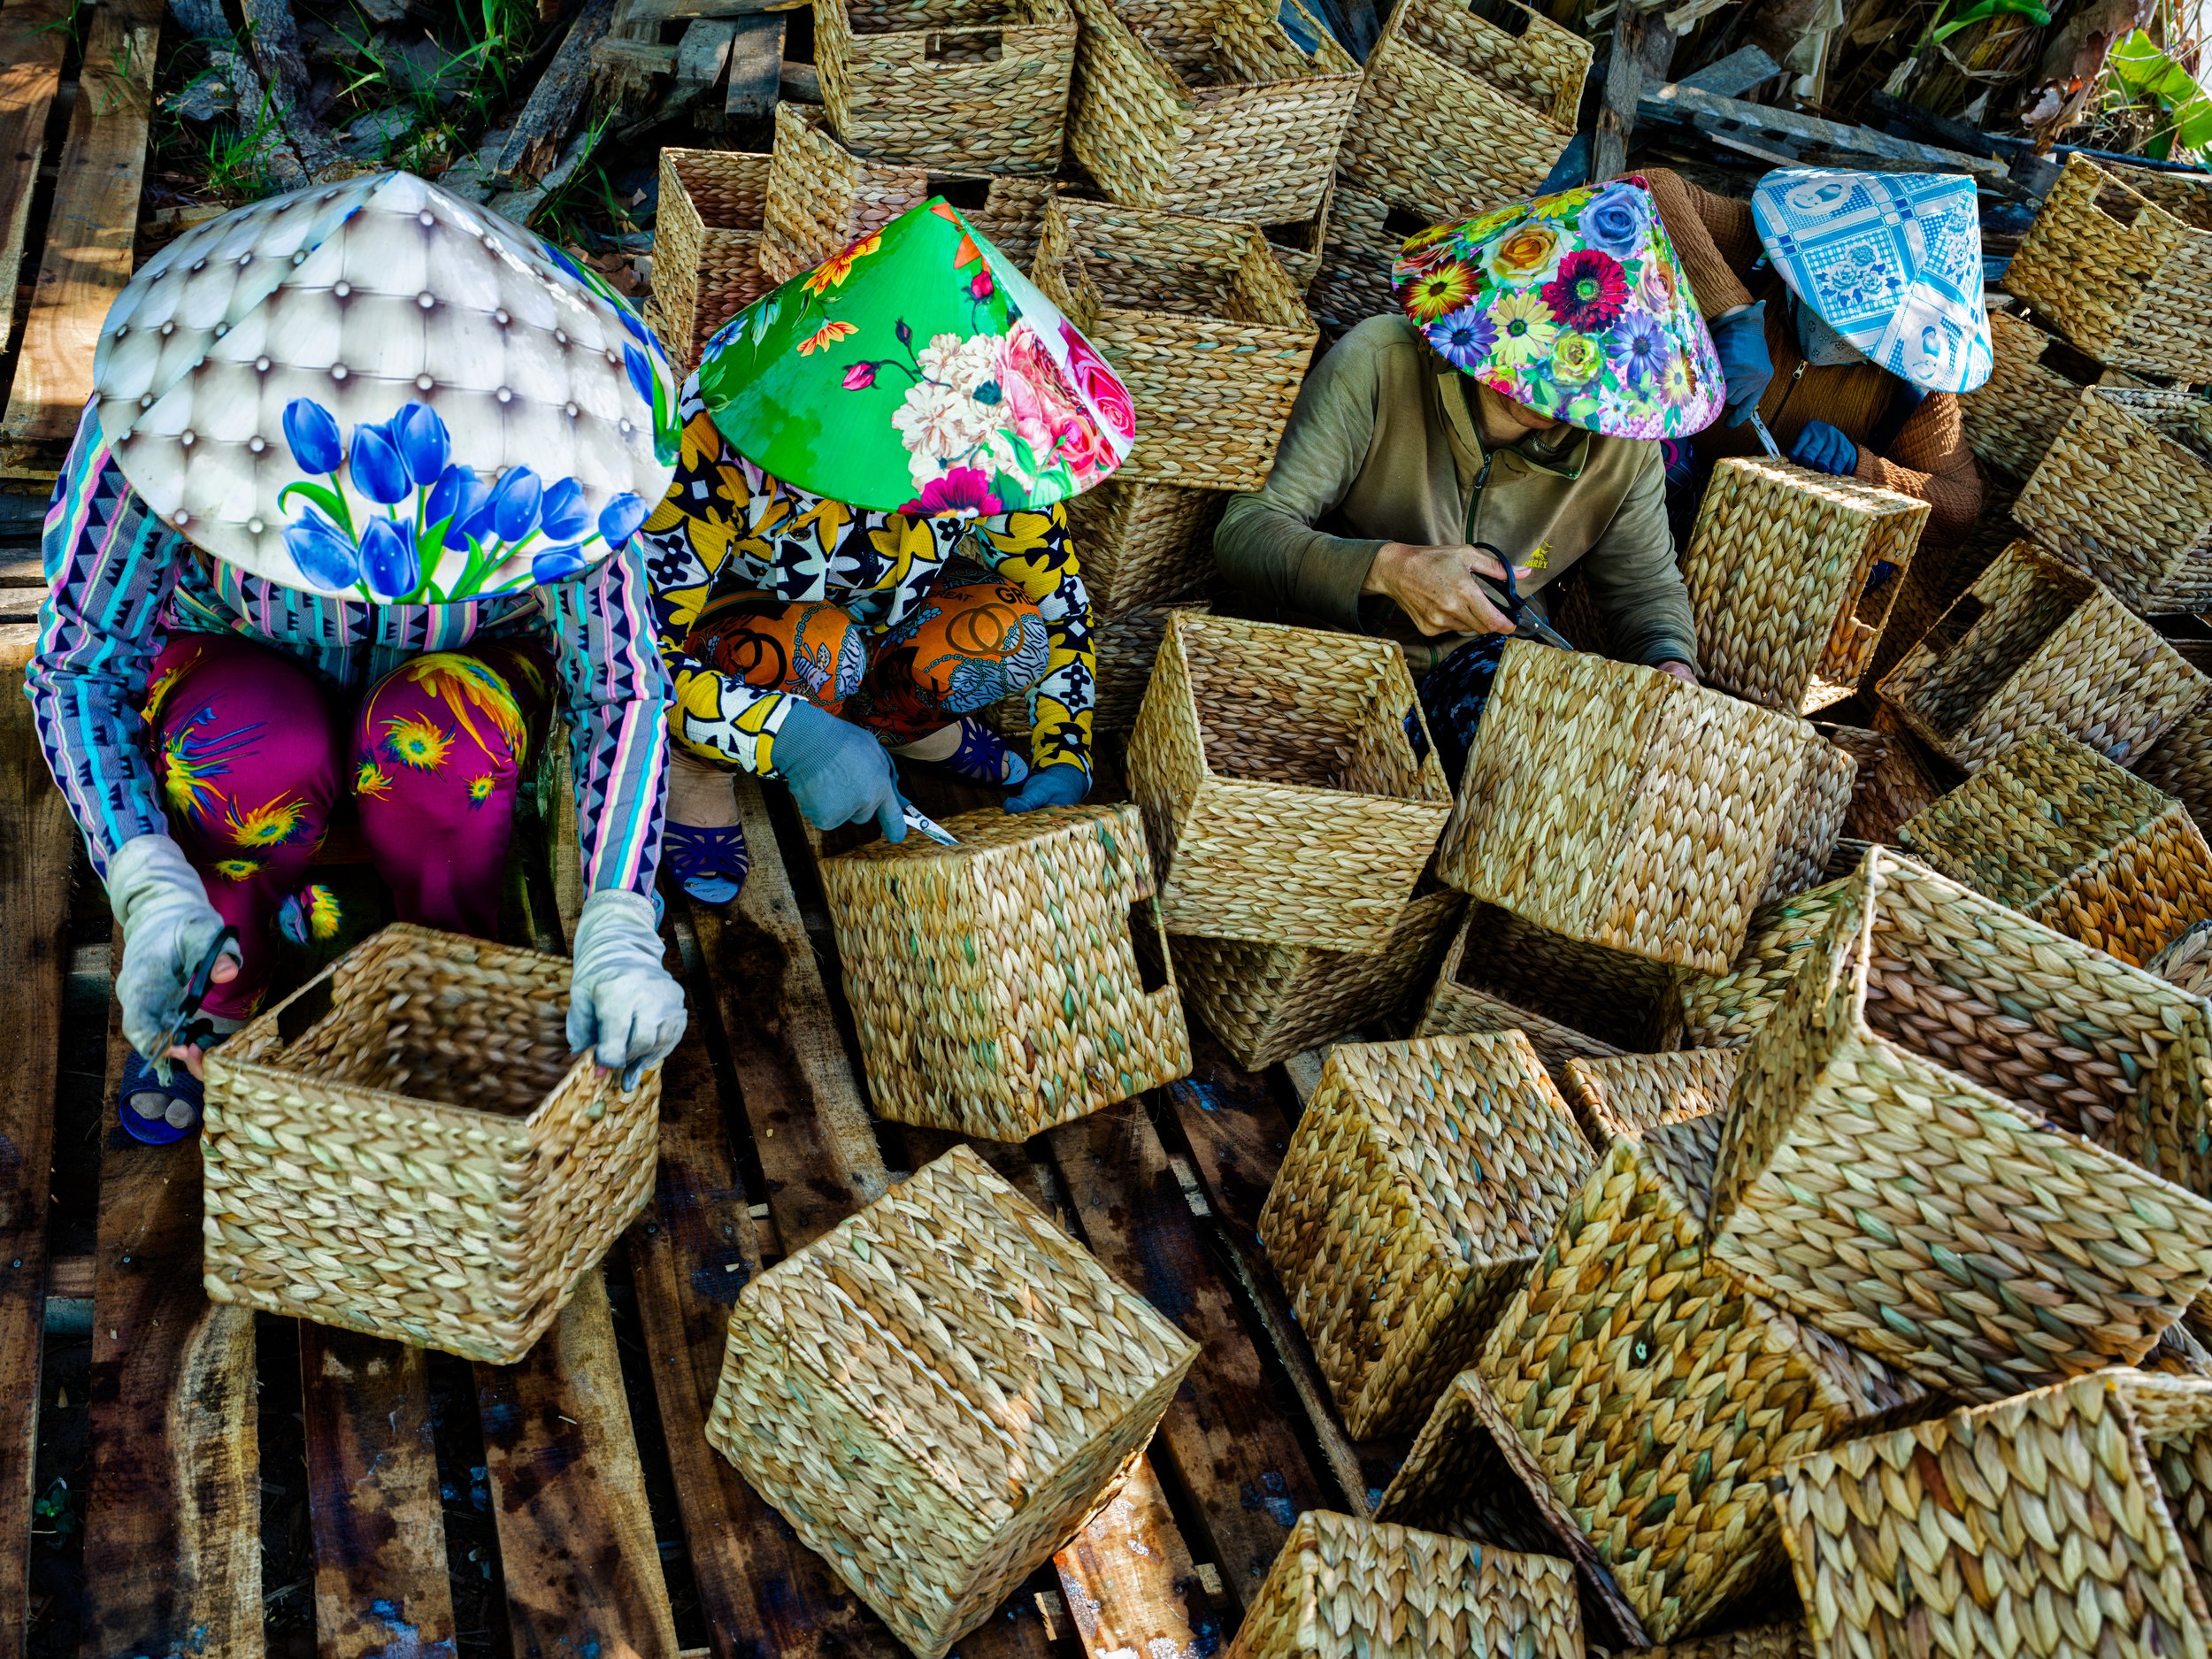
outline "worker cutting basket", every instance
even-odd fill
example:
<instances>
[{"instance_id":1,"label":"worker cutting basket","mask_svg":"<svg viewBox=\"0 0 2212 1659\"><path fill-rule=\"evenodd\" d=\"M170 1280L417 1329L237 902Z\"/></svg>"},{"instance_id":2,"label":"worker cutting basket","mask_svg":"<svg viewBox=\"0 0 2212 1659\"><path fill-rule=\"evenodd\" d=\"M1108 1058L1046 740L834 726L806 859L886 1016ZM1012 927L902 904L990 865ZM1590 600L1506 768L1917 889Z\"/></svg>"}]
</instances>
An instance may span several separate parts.
<instances>
[{"instance_id":1,"label":"worker cutting basket","mask_svg":"<svg viewBox=\"0 0 2212 1659\"><path fill-rule=\"evenodd\" d=\"M1579 572L1614 655L1696 681L1695 624L1669 533L1660 438L1689 436L1722 410L1720 365L1647 187L1633 177L1511 204L1409 239L1393 269L1402 314L1369 317L1350 330L1317 365L1300 394L1266 484L1230 502L1216 535L1217 565L1254 605L1294 622L1393 635L1406 647L1429 726L1450 773L1463 764L1507 636L1548 626L1548 603L1563 573Z\"/></svg>"}]
</instances>

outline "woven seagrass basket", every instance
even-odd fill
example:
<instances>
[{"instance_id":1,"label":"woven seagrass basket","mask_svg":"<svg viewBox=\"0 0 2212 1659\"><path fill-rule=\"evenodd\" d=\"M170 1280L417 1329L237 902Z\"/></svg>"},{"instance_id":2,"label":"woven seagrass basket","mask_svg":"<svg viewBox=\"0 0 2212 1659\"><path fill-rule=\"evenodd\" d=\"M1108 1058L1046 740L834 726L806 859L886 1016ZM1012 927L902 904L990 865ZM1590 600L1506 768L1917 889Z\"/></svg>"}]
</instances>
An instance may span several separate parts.
<instances>
[{"instance_id":1,"label":"woven seagrass basket","mask_svg":"<svg viewBox=\"0 0 2212 1659\"><path fill-rule=\"evenodd\" d=\"M777 105L774 147L765 194L760 259L771 282L781 282L820 263L933 196L942 195L1016 265L1028 267L1053 189L1050 180L929 169L914 164L856 156L830 134L824 112L786 102Z\"/></svg>"},{"instance_id":2,"label":"woven seagrass basket","mask_svg":"<svg viewBox=\"0 0 2212 1659\"><path fill-rule=\"evenodd\" d=\"M1318 1509L1301 1513L1237 1632L1225 1659L1583 1659L1584 1646L1572 1568L1563 1559L1488 1548L1449 1537Z\"/></svg>"},{"instance_id":3,"label":"woven seagrass basket","mask_svg":"<svg viewBox=\"0 0 2212 1659\"><path fill-rule=\"evenodd\" d=\"M664 343L688 368L714 331L773 286L759 258L771 156L668 147L659 153L659 202L654 232L653 300L657 326Z\"/></svg>"},{"instance_id":4,"label":"woven seagrass basket","mask_svg":"<svg viewBox=\"0 0 2212 1659\"><path fill-rule=\"evenodd\" d=\"M1291 276L1294 285L1302 296L1317 273L1326 242L1334 185L1331 186L1317 212L1285 223L1263 223L1262 231L1271 250Z\"/></svg>"},{"instance_id":5,"label":"woven seagrass basket","mask_svg":"<svg viewBox=\"0 0 2212 1659\"><path fill-rule=\"evenodd\" d=\"M1141 606L1117 615L1094 619L1090 635L1094 657L1093 739L1126 738L1135 723L1170 618L1179 612L1202 613L1210 608L1205 601ZM992 725L1003 734L1025 738L1034 729L1027 692L1002 699L987 711Z\"/></svg>"},{"instance_id":6,"label":"woven seagrass basket","mask_svg":"<svg viewBox=\"0 0 2212 1659\"><path fill-rule=\"evenodd\" d=\"M1411 896L1450 808L1450 798L1427 737L1402 651L1387 641L1177 611L1171 618L1129 744L1127 771L1163 876L1162 909L1171 932L1371 954L1382 949Z\"/></svg>"},{"instance_id":7,"label":"woven seagrass basket","mask_svg":"<svg viewBox=\"0 0 2212 1659\"><path fill-rule=\"evenodd\" d=\"M2204 1654L2212 1642L2203 1578L2208 1544L2203 1503L2212 1470L2212 1382L2115 1369L1793 1459L1776 1476L1774 1501L1816 1652L1825 1655L1955 1653L2033 1659Z\"/></svg>"},{"instance_id":8,"label":"woven seagrass basket","mask_svg":"<svg viewBox=\"0 0 2212 1659\"><path fill-rule=\"evenodd\" d=\"M2212 850L2181 804L2078 743L2047 733L2032 733L2009 747L1978 773L1899 829L1897 845L1929 867L2065 934L2131 964L2141 964L2192 923L2212 915Z\"/></svg>"},{"instance_id":9,"label":"woven seagrass basket","mask_svg":"<svg viewBox=\"0 0 2212 1659\"><path fill-rule=\"evenodd\" d=\"M1670 1047L1671 999L1678 972L1640 957L1563 938L1494 905L1474 904L1449 947L1416 1030L1418 1036L1523 1030L1563 1088L1566 1063L1578 1058L1607 1059L1628 1052Z\"/></svg>"},{"instance_id":10,"label":"woven seagrass basket","mask_svg":"<svg viewBox=\"0 0 2212 1659\"><path fill-rule=\"evenodd\" d=\"M1919 546L1900 587L1861 687L1875 687L1928 633L1957 600L2018 537L2008 513L2017 493L1993 479L1985 484L1982 511L1965 537L1953 543L1939 540Z\"/></svg>"},{"instance_id":11,"label":"woven seagrass basket","mask_svg":"<svg viewBox=\"0 0 2212 1659\"><path fill-rule=\"evenodd\" d=\"M929 166L990 173L1052 174L1059 165L1077 34L1075 16L1064 0L824 0L815 7L815 51L823 96L833 130L851 150Z\"/></svg>"},{"instance_id":12,"label":"woven seagrass basket","mask_svg":"<svg viewBox=\"0 0 2212 1659\"><path fill-rule=\"evenodd\" d=\"M1740 1605L1779 1568L1781 1542L1761 1480L1781 1461L1926 1409L1926 1390L1737 1285L1704 1259L1705 1223L1721 1120L1708 1116L1617 1141L1571 1203L1520 1290L1499 1316L1474 1369L1495 1412L1494 1428L1516 1437L1521 1463L1548 1486L1549 1502L1583 1539L1648 1642L1685 1635ZM1425 1429L1383 1502L1382 1514L1414 1521L1455 1505L1451 1417L1466 1405L1449 1401Z\"/></svg>"},{"instance_id":13,"label":"woven seagrass basket","mask_svg":"<svg viewBox=\"0 0 2212 1659\"><path fill-rule=\"evenodd\" d=\"M1681 566L1695 618L1702 680L1715 689L1785 712L1810 712L1847 697L1859 685L1928 518L1928 503L1847 478L1832 478L1779 459L1724 458L1715 466Z\"/></svg>"},{"instance_id":14,"label":"woven seagrass basket","mask_svg":"<svg viewBox=\"0 0 2212 1659\"><path fill-rule=\"evenodd\" d=\"M1187 1031L1159 928L1142 819L1128 803L1008 814L994 808L956 815L944 823L960 844L949 849L916 834L897 844L879 841L821 862L821 877L876 1112L887 1119L1014 1142L1189 1073ZM1131 934L1143 926L1158 945L1163 982L1147 985Z\"/></svg>"},{"instance_id":15,"label":"woven seagrass basket","mask_svg":"<svg viewBox=\"0 0 2212 1659\"><path fill-rule=\"evenodd\" d=\"M1393 10L1371 55L1339 157L1339 174L1352 186L1395 200L1440 222L1528 196L1543 181L1574 133L1577 113L1592 57L1590 41L1514 0L1405 0Z\"/></svg>"},{"instance_id":16,"label":"woven seagrass basket","mask_svg":"<svg viewBox=\"0 0 2212 1659\"><path fill-rule=\"evenodd\" d=\"M2193 923L2148 961L2145 967L2192 995L2212 998L2212 918Z\"/></svg>"},{"instance_id":17,"label":"woven seagrass basket","mask_svg":"<svg viewBox=\"0 0 2212 1659\"><path fill-rule=\"evenodd\" d=\"M2087 389L2014 504L2014 518L2039 541L2085 566L2125 604L2141 613L2188 611L2212 603L2212 403L2183 393L2093 387Z\"/></svg>"},{"instance_id":18,"label":"woven seagrass basket","mask_svg":"<svg viewBox=\"0 0 2212 1659\"><path fill-rule=\"evenodd\" d=\"M1370 1023L1392 1018L1432 979L1460 916L1463 895L1432 886L1410 900L1377 952L1358 954L1184 935L1173 940L1179 984L1188 1005L1218 1037L1239 1065L1255 1072Z\"/></svg>"},{"instance_id":19,"label":"woven seagrass basket","mask_svg":"<svg viewBox=\"0 0 2212 1659\"><path fill-rule=\"evenodd\" d=\"M1153 482L1117 475L1066 503L1070 537L1079 556L1083 582L1091 602L1094 622L1194 595L1213 573L1212 538L1228 498L1226 492Z\"/></svg>"},{"instance_id":20,"label":"woven seagrass basket","mask_svg":"<svg viewBox=\"0 0 2212 1659\"><path fill-rule=\"evenodd\" d=\"M1574 1058L1565 1063L1563 1091L1590 1142L1602 1149L1622 1137L1634 1138L1656 1128L1725 1110L1740 1056L1730 1048L1701 1048L1655 1054L1628 1054L1608 1059Z\"/></svg>"},{"instance_id":21,"label":"woven seagrass basket","mask_svg":"<svg viewBox=\"0 0 2212 1659\"><path fill-rule=\"evenodd\" d=\"M1971 772L2028 731L2050 730L2076 739L2124 765L2146 755L2156 739L2212 690L2212 681L2191 668L2155 631L2093 580L2022 541L2009 546L1880 683L1879 695L1903 723L1953 764Z\"/></svg>"},{"instance_id":22,"label":"woven seagrass basket","mask_svg":"<svg viewBox=\"0 0 2212 1659\"><path fill-rule=\"evenodd\" d=\"M2212 1279L2212 1203L2194 1194L2207 1184L2207 1074L2212 1068L2212 1010L2150 974L2078 944L1923 867L1876 849L1843 887L1834 915L1742 1056L1715 1183L1712 1255L1732 1275L1866 1351L1967 1400L1990 1400L2143 1355Z\"/></svg>"},{"instance_id":23,"label":"woven seagrass basket","mask_svg":"<svg viewBox=\"0 0 2212 1659\"><path fill-rule=\"evenodd\" d=\"M2212 693L2208 693L2204 699L2172 725L2134 765L2138 775L2159 790L2177 799L2201 832L2212 824Z\"/></svg>"},{"instance_id":24,"label":"woven seagrass basket","mask_svg":"<svg viewBox=\"0 0 2212 1659\"><path fill-rule=\"evenodd\" d=\"M1437 221L1412 203L1340 180L1332 196L1326 237L1306 295L1307 303L1325 337L1333 342L1368 316L1396 312L1390 271L1404 241Z\"/></svg>"},{"instance_id":25,"label":"woven seagrass basket","mask_svg":"<svg viewBox=\"0 0 2212 1659\"><path fill-rule=\"evenodd\" d=\"M1361 65L1297 0L1075 0L1081 24L1076 78L1068 116L1067 148L1112 199L1134 206L1268 223L1295 221L1317 213L1330 185L1338 148L1360 83ZM1297 20L1296 35L1279 20L1286 15Z\"/></svg>"},{"instance_id":26,"label":"woven seagrass basket","mask_svg":"<svg viewBox=\"0 0 2212 1659\"><path fill-rule=\"evenodd\" d=\"M209 1055L203 1152L205 1179L204 1283L208 1297L503 1365L520 1359L651 1194L657 1157L658 1067L625 1093L617 1075L570 1051L565 1031L569 961L400 923L359 945Z\"/></svg>"},{"instance_id":27,"label":"woven seagrass basket","mask_svg":"<svg viewBox=\"0 0 2212 1659\"><path fill-rule=\"evenodd\" d=\"M2055 438L2078 409L2084 387L2096 382L2102 372L2101 366L2015 311L1993 307L1988 311L1993 360L1991 375L1979 389L1958 396L1958 403L1966 442L1979 461L2022 480L2035 471Z\"/></svg>"},{"instance_id":28,"label":"woven seagrass basket","mask_svg":"<svg viewBox=\"0 0 2212 1659\"><path fill-rule=\"evenodd\" d=\"M1637 1652L1634 1659L1817 1659L1809 1632L1803 1624L1770 1624L1665 1644ZM1628 1659L1625 1654L1614 1655L1612 1659Z\"/></svg>"},{"instance_id":29,"label":"woven seagrass basket","mask_svg":"<svg viewBox=\"0 0 2212 1659\"><path fill-rule=\"evenodd\" d=\"M1294 282L1256 227L1071 199L1055 199L1045 213L1033 272L1038 287L1112 364L1131 393L1138 434L1122 478L1220 490L1251 490L1264 482L1318 336Z\"/></svg>"},{"instance_id":30,"label":"woven seagrass basket","mask_svg":"<svg viewBox=\"0 0 2212 1659\"><path fill-rule=\"evenodd\" d=\"M1753 917L1744 949L1728 972L1719 975L1684 974L1674 989L1680 1007L1680 1039L1686 1048L1739 1048L1748 1043L1773 1012L1795 974L1799 956L1822 941L1842 902L1846 882L1837 879L1761 908Z\"/></svg>"},{"instance_id":31,"label":"woven seagrass basket","mask_svg":"<svg viewBox=\"0 0 2212 1659\"><path fill-rule=\"evenodd\" d=\"M1353 1439L1417 1429L1451 1379L1467 1364L1593 1164L1592 1150L1527 1038L1515 1032L1332 1048L1259 1217L1258 1232Z\"/></svg>"},{"instance_id":32,"label":"woven seagrass basket","mask_svg":"<svg viewBox=\"0 0 2212 1659\"><path fill-rule=\"evenodd\" d=\"M1964 775L1933 754L1903 724L1886 704L1876 703L1870 729L1822 725L1819 728L1831 743L1854 757L1857 764L1850 803L1842 823L1841 836L1860 841L1890 842L1901 825L1930 805Z\"/></svg>"},{"instance_id":33,"label":"woven seagrass basket","mask_svg":"<svg viewBox=\"0 0 2212 1659\"><path fill-rule=\"evenodd\" d=\"M967 1148L957 1146L875 1202L752 1280L739 1293L706 1438L919 1659L938 1659L1084 1525L1141 1451L1199 1349L1140 1297L1126 1290Z\"/></svg>"},{"instance_id":34,"label":"woven seagrass basket","mask_svg":"<svg viewBox=\"0 0 2212 1659\"><path fill-rule=\"evenodd\" d=\"M1824 880L1855 799L1858 761L1848 749L1807 725L1803 727L1802 764L1788 795L1778 839L1756 902L1763 904L1784 899Z\"/></svg>"},{"instance_id":35,"label":"woven seagrass basket","mask_svg":"<svg viewBox=\"0 0 2212 1659\"><path fill-rule=\"evenodd\" d=\"M2185 207L2178 196L2170 200L2187 215L2182 218L2081 155L2072 155L2006 269L2006 287L2063 333L2072 343L2101 363L2197 381L2212 379L2212 204L2201 197Z\"/></svg>"},{"instance_id":36,"label":"woven seagrass basket","mask_svg":"<svg viewBox=\"0 0 2212 1659\"><path fill-rule=\"evenodd\" d=\"M1437 859L1440 879L1567 937L1676 965L1720 972L1732 963L1790 833L1808 764L1828 767L1839 754L1801 718L1752 705L1649 669L1517 640L1508 643Z\"/></svg>"}]
</instances>

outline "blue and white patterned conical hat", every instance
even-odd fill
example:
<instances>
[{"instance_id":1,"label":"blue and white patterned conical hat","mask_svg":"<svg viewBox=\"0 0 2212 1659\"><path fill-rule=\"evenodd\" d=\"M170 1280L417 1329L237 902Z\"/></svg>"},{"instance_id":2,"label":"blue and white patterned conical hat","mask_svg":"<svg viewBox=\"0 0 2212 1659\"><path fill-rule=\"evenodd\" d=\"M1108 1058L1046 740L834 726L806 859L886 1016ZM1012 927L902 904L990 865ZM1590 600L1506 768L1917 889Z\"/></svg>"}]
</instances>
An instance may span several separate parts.
<instances>
[{"instance_id":1,"label":"blue and white patterned conical hat","mask_svg":"<svg viewBox=\"0 0 2212 1659\"><path fill-rule=\"evenodd\" d=\"M1991 337L1983 296L1983 269L1975 184L1964 175L1781 168L1764 176L1753 193L1754 217L1763 246L1792 292L1869 359L1925 392L1967 392L1982 386L1993 366Z\"/></svg>"}]
</instances>

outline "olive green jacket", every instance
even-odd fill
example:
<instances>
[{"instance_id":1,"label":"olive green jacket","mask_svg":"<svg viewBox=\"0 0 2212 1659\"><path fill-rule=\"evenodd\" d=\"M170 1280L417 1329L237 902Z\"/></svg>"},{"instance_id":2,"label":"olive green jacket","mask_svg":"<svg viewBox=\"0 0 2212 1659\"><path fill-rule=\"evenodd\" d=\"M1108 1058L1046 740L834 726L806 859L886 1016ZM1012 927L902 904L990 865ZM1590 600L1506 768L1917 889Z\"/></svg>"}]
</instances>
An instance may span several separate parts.
<instances>
[{"instance_id":1,"label":"olive green jacket","mask_svg":"<svg viewBox=\"0 0 2212 1659\"><path fill-rule=\"evenodd\" d=\"M1665 510L1663 462L1659 444L1570 430L1486 453L1467 396L1471 383L1433 351L1407 319L1386 314L1362 320L1323 358L1302 388L1265 485L1230 501L1215 536L1217 568L1253 603L1286 619L1398 638L1417 675L1471 636L1423 637L1394 602L1362 591L1376 553L1386 541L1428 546L1487 542L1533 572L1522 588L1545 607L1544 587L1578 563L1615 656L1647 665L1672 658L1696 665L1694 618L1675 559Z\"/></svg>"}]
</instances>

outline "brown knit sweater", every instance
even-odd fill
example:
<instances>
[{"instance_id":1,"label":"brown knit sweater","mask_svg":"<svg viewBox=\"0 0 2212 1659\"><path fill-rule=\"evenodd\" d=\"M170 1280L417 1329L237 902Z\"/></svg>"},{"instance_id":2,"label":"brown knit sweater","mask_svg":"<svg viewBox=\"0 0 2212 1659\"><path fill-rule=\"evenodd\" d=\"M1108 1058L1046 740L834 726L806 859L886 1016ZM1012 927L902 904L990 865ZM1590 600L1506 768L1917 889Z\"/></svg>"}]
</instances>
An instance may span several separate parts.
<instances>
[{"instance_id":1,"label":"brown knit sweater","mask_svg":"<svg viewBox=\"0 0 2212 1659\"><path fill-rule=\"evenodd\" d=\"M1768 303L1764 326L1775 377L1761 400L1760 414L1785 453L1809 420L1832 424L1859 447L1856 478L1932 503L1924 541L1948 543L1962 539L1978 518L1983 483L1963 435L1957 399L1950 394L1931 394L1902 425L1886 457L1871 453L1866 441L1888 410L1901 382L1872 364L1802 367L1780 277L1768 272L1758 293L1746 287L1746 277L1762 252L1750 204L1710 193L1664 168L1642 173L1707 319L1763 298ZM1697 453L1708 459L1761 453L1748 424L1731 428L1717 423L1694 440Z\"/></svg>"}]
</instances>

